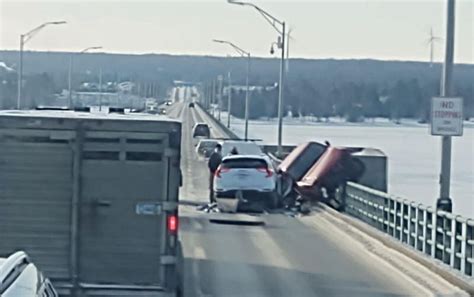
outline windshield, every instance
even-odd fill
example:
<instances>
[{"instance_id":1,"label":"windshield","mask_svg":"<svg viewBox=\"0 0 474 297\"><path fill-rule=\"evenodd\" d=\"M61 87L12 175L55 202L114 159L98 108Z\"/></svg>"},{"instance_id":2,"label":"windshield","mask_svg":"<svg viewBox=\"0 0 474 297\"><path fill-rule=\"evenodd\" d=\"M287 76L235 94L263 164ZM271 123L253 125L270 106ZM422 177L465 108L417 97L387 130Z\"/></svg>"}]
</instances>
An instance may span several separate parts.
<instances>
[{"instance_id":1,"label":"windshield","mask_svg":"<svg viewBox=\"0 0 474 297\"><path fill-rule=\"evenodd\" d=\"M74 297L113 296L180 297L340 297L471 296L474 280L474 0L0 0L0 260L23 250L62 296ZM7 292L0 272L0 297L27 297L21 291ZM24 287L40 287L26 273Z\"/></svg>"}]
</instances>

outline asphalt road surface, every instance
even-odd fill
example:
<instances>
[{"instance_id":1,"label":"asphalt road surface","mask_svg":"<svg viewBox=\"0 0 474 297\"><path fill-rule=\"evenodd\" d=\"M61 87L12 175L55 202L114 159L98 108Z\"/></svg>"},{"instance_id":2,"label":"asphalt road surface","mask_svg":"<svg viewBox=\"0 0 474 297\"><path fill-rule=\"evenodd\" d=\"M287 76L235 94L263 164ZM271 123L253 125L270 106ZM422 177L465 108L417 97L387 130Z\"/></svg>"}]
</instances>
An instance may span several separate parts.
<instances>
[{"instance_id":1,"label":"asphalt road surface","mask_svg":"<svg viewBox=\"0 0 474 297\"><path fill-rule=\"evenodd\" d=\"M227 297L233 296L264 297L355 296L367 297L374 296L431 296L430 291L383 259L373 254L374 249L385 255L383 249L367 240L357 240L342 226L337 227L323 210L303 218L297 218L282 214L243 215L227 214L210 214L197 211L195 206L181 206L180 211L180 235L185 256L184 277L185 297L200 297L204 296ZM205 121L205 116L196 108L188 108L187 104L180 102L173 105L168 115L182 119L183 123L182 162L184 184L181 190L181 200L193 203L203 203L208 201L208 176L205 160L197 156L194 150L194 141L191 136L191 128L195 121ZM426 279L436 282L437 286L442 289L448 285L429 273ZM213 128L211 132L215 136L222 136L218 128ZM264 222L264 225L245 225L245 222ZM405 263L399 263L401 267L405 267Z\"/></svg>"}]
</instances>

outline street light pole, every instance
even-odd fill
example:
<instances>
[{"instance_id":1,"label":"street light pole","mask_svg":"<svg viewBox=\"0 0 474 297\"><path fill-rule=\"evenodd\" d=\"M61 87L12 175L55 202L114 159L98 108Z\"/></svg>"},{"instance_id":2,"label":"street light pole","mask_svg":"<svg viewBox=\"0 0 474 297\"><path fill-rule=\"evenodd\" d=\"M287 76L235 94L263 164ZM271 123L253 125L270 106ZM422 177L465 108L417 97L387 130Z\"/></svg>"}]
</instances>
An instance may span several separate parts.
<instances>
[{"instance_id":1,"label":"street light pole","mask_svg":"<svg viewBox=\"0 0 474 297\"><path fill-rule=\"evenodd\" d=\"M99 111L102 111L102 68L100 68L99 71L99 89L98 87L99 93Z\"/></svg>"},{"instance_id":2,"label":"street light pole","mask_svg":"<svg viewBox=\"0 0 474 297\"><path fill-rule=\"evenodd\" d=\"M216 91L216 86L214 78L212 81L211 100L211 106L212 114L215 118L215 107Z\"/></svg>"},{"instance_id":3,"label":"street light pole","mask_svg":"<svg viewBox=\"0 0 474 297\"><path fill-rule=\"evenodd\" d=\"M228 101L227 106L228 104L227 113L228 111L227 124L227 128L230 128L231 109L231 73L229 70L228 75Z\"/></svg>"},{"instance_id":4,"label":"street light pole","mask_svg":"<svg viewBox=\"0 0 474 297\"><path fill-rule=\"evenodd\" d=\"M247 53L247 67L246 84L246 88L245 107L245 123L244 138L246 142L248 139L248 132L249 112L249 94L250 94L249 89L249 85L250 65L250 53Z\"/></svg>"},{"instance_id":5,"label":"street light pole","mask_svg":"<svg viewBox=\"0 0 474 297\"><path fill-rule=\"evenodd\" d=\"M17 110L21 109L22 90L23 80L23 58L24 38L24 34L20 35L20 44L19 59L18 76L17 89L18 87L17 94Z\"/></svg>"},{"instance_id":6,"label":"street light pole","mask_svg":"<svg viewBox=\"0 0 474 297\"><path fill-rule=\"evenodd\" d=\"M222 89L223 79L222 75L219 75L218 78L218 120L221 121L221 117L222 101Z\"/></svg>"},{"instance_id":7,"label":"street light pole","mask_svg":"<svg viewBox=\"0 0 474 297\"><path fill-rule=\"evenodd\" d=\"M49 25L55 25L66 24L66 22L64 21L56 21L52 22L48 22L44 23L37 27L31 30L25 34L21 34L20 37L20 45L19 58L17 90L17 109L21 109L22 94L23 76L23 55L24 45L40 31L40 30Z\"/></svg>"},{"instance_id":8,"label":"street light pole","mask_svg":"<svg viewBox=\"0 0 474 297\"><path fill-rule=\"evenodd\" d=\"M280 38L278 46L281 50L282 54L281 56L280 75L279 89L278 110L278 115L279 119L278 124L278 144L277 155L282 157L282 135L283 109L284 109L283 105L284 73L285 47L285 22L282 21L276 18L258 6L252 3L232 0L228 0L228 3L233 4L244 6L248 6L252 7L257 10L274 29L280 34ZM281 29L277 26L281 26Z\"/></svg>"},{"instance_id":9,"label":"street light pole","mask_svg":"<svg viewBox=\"0 0 474 297\"><path fill-rule=\"evenodd\" d=\"M249 85L250 65L250 61L251 57L250 53L242 49L233 43L228 41L214 39L213 41L217 43L227 44L234 48L235 51L241 55L241 57L247 57L247 63L246 82L246 86L245 107L245 126L244 139L248 141L248 132L249 110Z\"/></svg>"},{"instance_id":10,"label":"street light pole","mask_svg":"<svg viewBox=\"0 0 474 297\"><path fill-rule=\"evenodd\" d=\"M280 47L281 51L280 72L279 89L278 114L278 143L277 154L280 158L282 155L282 136L283 114L283 108L284 110L283 101L284 80L284 76L285 50L285 22L282 22L282 26L281 43Z\"/></svg>"},{"instance_id":11,"label":"street light pole","mask_svg":"<svg viewBox=\"0 0 474 297\"><path fill-rule=\"evenodd\" d=\"M73 77L72 79L73 67L73 58L75 54L76 53L71 53L70 56L69 62L68 81L68 96L69 108L73 108L74 106L72 98L72 83ZM79 52L79 54L85 53L91 50L99 49L103 48L100 46L93 46L95 47L90 47L86 48Z\"/></svg>"},{"instance_id":12,"label":"street light pole","mask_svg":"<svg viewBox=\"0 0 474 297\"><path fill-rule=\"evenodd\" d=\"M69 60L68 77L68 104L70 109L73 109L72 94L72 77L73 59L73 54L70 54Z\"/></svg>"},{"instance_id":13,"label":"street light pole","mask_svg":"<svg viewBox=\"0 0 474 297\"><path fill-rule=\"evenodd\" d=\"M452 76L453 66L454 44L455 22L455 0L448 0L447 7L447 25L445 59L443 71L441 90L441 97L448 97L452 95ZM452 148L451 136L442 136L442 157L441 164L440 187L440 196L437 201L437 209L452 212L452 201L450 197L450 186L451 164L451 146Z\"/></svg>"}]
</instances>

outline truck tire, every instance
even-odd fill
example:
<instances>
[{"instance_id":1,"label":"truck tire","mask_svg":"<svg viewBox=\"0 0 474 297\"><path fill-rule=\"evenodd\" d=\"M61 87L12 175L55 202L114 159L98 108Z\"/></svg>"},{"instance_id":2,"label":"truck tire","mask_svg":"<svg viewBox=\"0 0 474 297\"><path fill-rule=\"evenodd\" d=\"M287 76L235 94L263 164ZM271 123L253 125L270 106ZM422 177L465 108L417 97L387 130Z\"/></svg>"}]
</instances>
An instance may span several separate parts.
<instances>
[{"instance_id":1,"label":"truck tire","mask_svg":"<svg viewBox=\"0 0 474 297\"><path fill-rule=\"evenodd\" d=\"M176 266L176 297L181 297L183 296L184 276L184 254L183 254L181 242L179 241L178 243L176 255L178 260Z\"/></svg>"}]
</instances>

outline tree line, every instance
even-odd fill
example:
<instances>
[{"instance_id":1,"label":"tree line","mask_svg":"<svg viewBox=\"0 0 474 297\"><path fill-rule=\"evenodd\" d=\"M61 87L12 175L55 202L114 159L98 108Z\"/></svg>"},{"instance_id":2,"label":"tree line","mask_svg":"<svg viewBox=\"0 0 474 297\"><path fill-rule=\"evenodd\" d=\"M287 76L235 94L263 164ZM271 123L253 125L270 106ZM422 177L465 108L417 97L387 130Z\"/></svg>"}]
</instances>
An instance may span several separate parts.
<instances>
[{"instance_id":1,"label":"tree line","mask_svg":"<svg viewBox=\"0 0 474 297\"><path fill-rule=\"evenodd\" d=\"M296 116L306 116L311 115L318 118L327 118L333 116L345 117L348 121L357 121L364 118L383 117L394 119L405 118L414 118L423 121L429 121L430 98L439 94L442 65L418 62L363 60L303 59L291 59L284 89L284 113ZM74 85L77 89L83 82L97 82L99 70L103 72L103 81L112 82L132 81L137 86L134 91L144 96L150 95L150 84L153 96L166 97L175 80L200 84L202 89L219 76L231 71L233 84L241 86L245 84L246 72L246 60L238 57L178 56L157 54L137 55L94 53L82 54L75 60L74 73ZM24 77L24 98L32 104L53 96L67 88L67 69L70 53L58 52L25 52ZM474 64L455 64L453 76L453 91L455 96L464 97L465 117L474 117ZM274 58L252 58L251 63L250 84L254 86L269 86L278 82L279 68L279 60ZM277 116L278 98L278 88L251 92L250 113L251 118L272 117ZM16 99L16 74L0 70L0 108L10 108ZM235 116L244 117L245 90L240 89L232 93L232 112ZM12 68L16 67L18 53L14 51L0 51L0 60Z\"/></svg>"}]
</instances>

